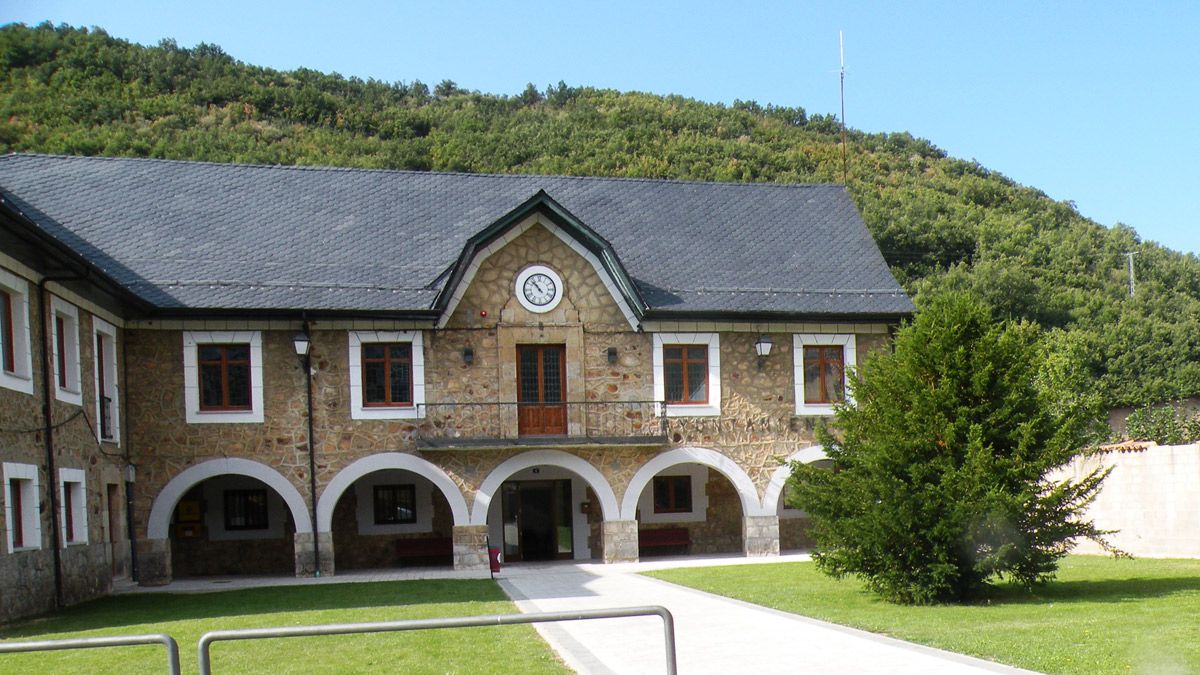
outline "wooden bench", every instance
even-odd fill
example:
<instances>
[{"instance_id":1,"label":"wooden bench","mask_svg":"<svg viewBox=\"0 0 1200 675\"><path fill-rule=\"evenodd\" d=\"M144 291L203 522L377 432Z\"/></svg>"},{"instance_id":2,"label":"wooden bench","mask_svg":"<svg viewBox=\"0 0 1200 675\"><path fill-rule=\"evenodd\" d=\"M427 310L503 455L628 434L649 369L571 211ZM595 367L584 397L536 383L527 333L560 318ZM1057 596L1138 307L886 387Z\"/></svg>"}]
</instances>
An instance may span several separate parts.
<instances>
[{"instance_id":1,"label":"wooden bench","mask_svg":"<svg viewBox=\"0 0 1200 675\"><path fill-rule=\"evenodd\" d=\"M643 556L648 555L668 555L674 553L682 553L686 554L690 545L689 529L682 527L671 527L669 528L662 528L639 530L638 534L639 554Z\"/></svg>"},{"instance_id":2,"label":"wooden bench","mask_svg":"<svg viewBox=\"0 0 1200 675\"><path fill-rule=\"evenodd\" d=\"M428 537L424 538L412 538L396 540L396 557L402 562L423 562L431 564L444 564L452 562L453 556L453 548L452 537Z\"/></svg>"}]
</instances>

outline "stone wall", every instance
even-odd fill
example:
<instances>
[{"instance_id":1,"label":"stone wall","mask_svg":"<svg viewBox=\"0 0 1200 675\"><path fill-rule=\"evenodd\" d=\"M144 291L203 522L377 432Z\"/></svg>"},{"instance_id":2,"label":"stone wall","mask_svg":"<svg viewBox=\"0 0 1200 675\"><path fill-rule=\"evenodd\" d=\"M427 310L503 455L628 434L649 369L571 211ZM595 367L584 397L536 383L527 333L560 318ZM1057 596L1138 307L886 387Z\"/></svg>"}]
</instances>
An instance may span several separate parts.
<instances>
[{"instance_id":1,"label":"stone wall","mask_svg":"<svg viewBox=\"0 0 1200 675\"><path fill-rule=\"evenodd\" d=\"M27 280L33 394L0 387L0 461L35 466L38 474L38 502L24 507L40 510L40 540L18 551L9 551L7 521L0 517L0 624L55 609L53 547L60 547L63 603L73 604L101 596L110 590L115 570L128 572L130 556L125 531L124 496L125 445L98 441L96 404L93 323L90 305L52 283L48 287L78 307L79 381L83 405L59 401L50 391L54 474L48 473L42 406L43 396L43 335L48 317L40 299L36 275L15 263L4 270ZM62 468L83 470L87 541L63 545L54 538L50 490L61 507L59 472ZM114 485L117 529L110 532L108 486ZM117 368L119 388L125 389L120 343L125 338L118 329ZM0 488L0 515L7 509L6 490ZM120 424L122 440L129 438L126 424ZM125 410L121 399L118 410Z\"/></svg>"}]
</instances>

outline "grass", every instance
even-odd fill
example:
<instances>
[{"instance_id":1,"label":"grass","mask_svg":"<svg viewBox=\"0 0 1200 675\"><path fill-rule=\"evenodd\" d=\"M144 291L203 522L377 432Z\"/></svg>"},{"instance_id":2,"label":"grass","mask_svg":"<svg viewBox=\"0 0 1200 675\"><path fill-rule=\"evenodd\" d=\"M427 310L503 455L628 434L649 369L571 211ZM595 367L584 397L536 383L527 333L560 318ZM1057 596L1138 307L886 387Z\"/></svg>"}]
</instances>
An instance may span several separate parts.
<instances>
[{"instance_id":1,"label":"grass","mask_svg":"<svg viewBox=\"0 0 1200 675\"><path fill-rule=\"evenodd\" d=\"M457 616L515 613L516 609L492 580L432 580L277 587L195 594L137 594L103 598L68 609L60 613L0 630L4 640L29 640L122 634L167 633L179 642L183 672L197 672L196 647L199 637L209 630L331 623L349 623ZM345 673L386 671L412 673L484 673L503 669L524 673L569 673L530 624L515 626L429 630L395 633L227 642L215 642L210 653L214 672ZM163 672L166 651L161 647L125 647L6 655L0 655L0 673L138 673Z\"/></svg>"},{"instance_id":2,"label":"grass","mask_svg":"<svg viewBox=\"0 0 1200 675\"><path fill-rule=\"evenodd\" d=\"M977 604L918 607L891 605L867 591L856 579L835 580L819 573L812 562L667 570L647 574L660 579L749 602L994 661L1048 673L1200 673L1200 560L1135 560L1075 555L1064 560L1056 580L1030 593L1009 585L998 585L987 599Z\"/></svg>"}]
</instances>

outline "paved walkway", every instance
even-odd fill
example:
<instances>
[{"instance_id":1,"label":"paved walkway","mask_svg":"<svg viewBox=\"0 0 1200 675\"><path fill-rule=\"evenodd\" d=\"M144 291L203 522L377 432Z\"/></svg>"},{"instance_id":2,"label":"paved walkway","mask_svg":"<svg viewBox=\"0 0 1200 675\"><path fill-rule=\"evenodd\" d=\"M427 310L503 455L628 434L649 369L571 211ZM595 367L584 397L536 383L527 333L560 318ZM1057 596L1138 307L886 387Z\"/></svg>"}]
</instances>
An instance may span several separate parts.
<instances>
[{"instance_id":1,"label":"paved walkway","mask_svg":"<svg viewBox=\"0 0 1200 675\"><path fill-rule=\"evenodd\" d=\"M697 591L636 574L647 569L718 564L750 564L802 558L786 556L772 559L695 559L629 564L554 564L506 567L500 584L522 611L562 611L643 605L662 605L671 611L675 620L678 668L681 674L784 673L874 673L935 675L945 673L1021 673L1026 671L757 606ZM536 624L538 630L573 670L587 674L663 673L665 669L662 623L657 616Z\"/></svg>"},{"instance_id":2,"label":"paved walkway","mask_svg":"<svg viewBox=\"0 0 1200 675\"><path fill-rule=\"evenodd\" d=\"M869 673L936 675L954 673L1025 673L1029 672L705 593L642 576L638 572L679 567L755 564L809 559L807 555L786 555L776 558L714 557L662 559L639 563L611 564L562 562L506 566L497 579L523 612L572 610L653 605L668 607L675 619L678 671L683 674ZM535 624L536 628L570 667L586 675L662 673L665 669L662 623L658 616ZM175 580L166 586L142 588L129 583L113 590L117 593L166 592L189 593L257 587L440 578L488 578L488 572L461 572L443 568L353 571L332 577L314 578L234 576Z\"/></svg>"}]
</instances>

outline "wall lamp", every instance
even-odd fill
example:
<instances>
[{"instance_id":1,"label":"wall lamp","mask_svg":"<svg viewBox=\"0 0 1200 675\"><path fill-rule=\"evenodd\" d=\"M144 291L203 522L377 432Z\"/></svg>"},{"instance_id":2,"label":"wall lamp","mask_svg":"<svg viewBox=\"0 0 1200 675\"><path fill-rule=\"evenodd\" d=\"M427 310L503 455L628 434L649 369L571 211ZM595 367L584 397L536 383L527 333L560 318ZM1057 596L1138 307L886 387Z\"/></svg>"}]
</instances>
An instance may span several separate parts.
<instances>
[{"instance_id":1,"label":"wall lamp","mask_svg":"<svg viewBox=\"0 0 1200 675\"><path fill-rule=\"evenodd\" d=\"M755 342L755 349L758 360L757 366L759 371L762 371L765 358L769 355L773 346L773 342L769 335L763 334L758 337Z\"/></svg>"},{"instance_id":2,"label":"wall lamp","mask_svg":"<svg viewBox=\"0 0 1200 675\"><path fill-rule=\"evenodd\" d=\"M462 355L463 363L469 366L473 364L475 356L474 349L470 346L465 346L462 351Z\"/></svg>"},{"instance_id":3,"label":"wall lamp","mask_svg":"<svg viewBox=\"0 0 1200 675\"><path fill-rule=\"evenodd\" d=\"M607 362L610 364L616 364L618 359L618 348L611 346L606 349Z\"/></svg>"},{"instance_id":4,"label":"wall lamp","mask_svg":"<svg viewBox=\"0 0 1200 675\"><path fill-rule=\"evenodd\" d=\"M292 339L294 348L297 356L304 358L308 356L311 344L310 338L308 334L304 332L297 332Z\"/></svg>"}]
</instances>

